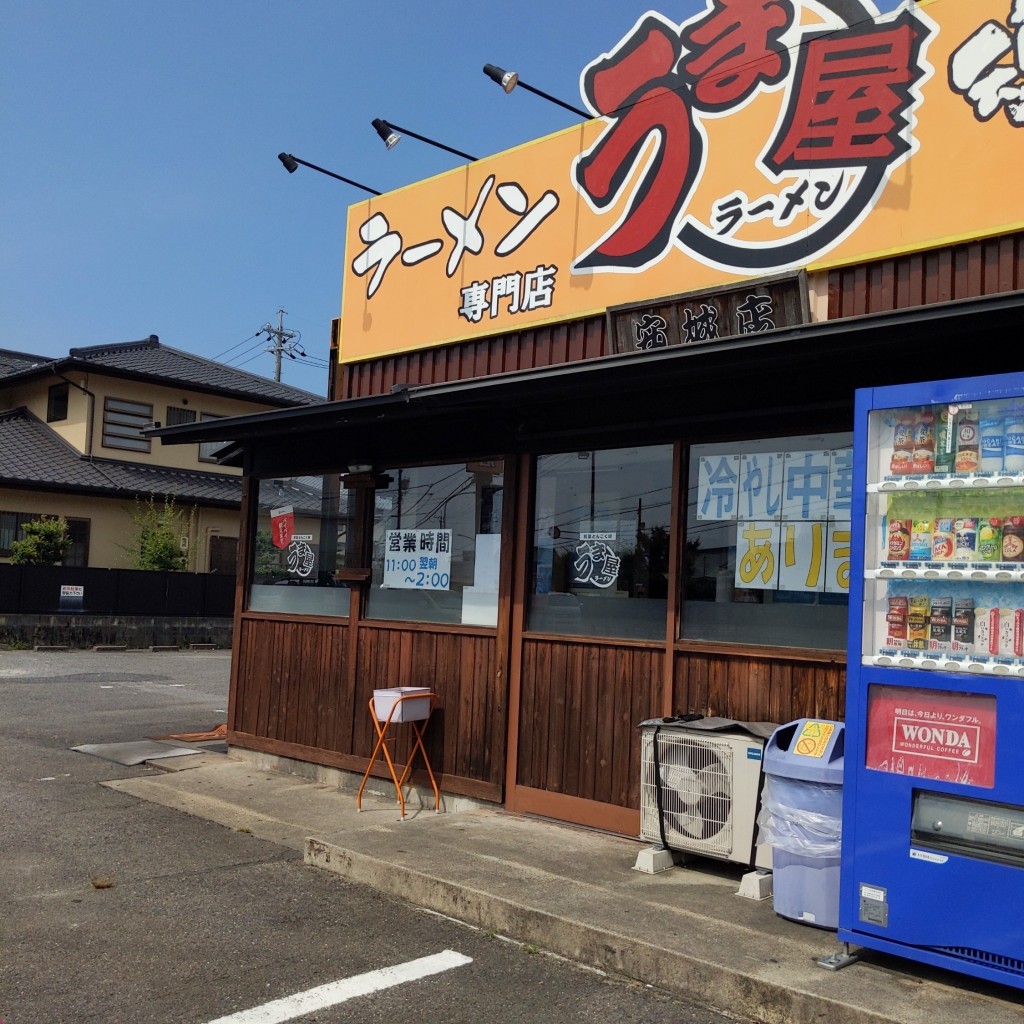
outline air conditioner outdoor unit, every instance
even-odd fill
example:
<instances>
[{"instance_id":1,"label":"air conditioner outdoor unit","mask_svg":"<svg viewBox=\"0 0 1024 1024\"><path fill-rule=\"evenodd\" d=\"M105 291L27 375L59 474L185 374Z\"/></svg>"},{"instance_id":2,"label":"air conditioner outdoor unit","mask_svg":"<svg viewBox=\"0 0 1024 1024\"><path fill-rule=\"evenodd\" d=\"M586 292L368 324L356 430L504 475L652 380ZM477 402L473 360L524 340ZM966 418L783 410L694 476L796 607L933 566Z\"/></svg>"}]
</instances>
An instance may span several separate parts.
<instances>
[{"instance_id":1,"label":"air conditioner outdoor unit","mask_svg":"<svg viewBox=\"0 0 1024 1024\"><path fill-rule=\"evenodd\" d=\"M765 740L739 730L725 731L701 730L675 723L644 723L641 746L641 839L678 851L765 869L771 868L771 849L766 846L755 847L757 811Z\"/></svg>"}]
</instances>

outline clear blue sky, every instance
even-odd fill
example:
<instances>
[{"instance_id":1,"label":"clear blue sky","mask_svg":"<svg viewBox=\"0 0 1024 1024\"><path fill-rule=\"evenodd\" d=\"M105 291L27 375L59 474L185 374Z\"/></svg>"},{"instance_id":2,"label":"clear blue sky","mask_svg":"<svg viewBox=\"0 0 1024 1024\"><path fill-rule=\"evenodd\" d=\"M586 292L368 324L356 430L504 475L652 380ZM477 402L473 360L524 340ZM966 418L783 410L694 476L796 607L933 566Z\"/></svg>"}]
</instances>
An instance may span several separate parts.
<instances>
[{"instance_id":1,"label":"clear blue sky","mask_svg":"<svg viewBox=\"0 0 1024 1024\"><path fill-rule=\"evenodd\" d=\"M522 90L506 97L480 70L485 62L516 70L526 82L580 107L579 73L590 60L614 46L647 9L681 22L698 9L697 0L436 0L289 0L87 0L0 0L0 348L59 356L72 347L134 340L156 333L163 343L272 377L275 363L257 332L283 308L286 328L299 332L307 358L284 362L282 381L325 395L330 321L339 313L345 210L364 194L303 167L288 176L276 157L283 150L385 192L460 164L459 159L410 138L389 153L369 125L378 116L481 158L573 124L576 116Z\"/></svg>"}]
</instances>

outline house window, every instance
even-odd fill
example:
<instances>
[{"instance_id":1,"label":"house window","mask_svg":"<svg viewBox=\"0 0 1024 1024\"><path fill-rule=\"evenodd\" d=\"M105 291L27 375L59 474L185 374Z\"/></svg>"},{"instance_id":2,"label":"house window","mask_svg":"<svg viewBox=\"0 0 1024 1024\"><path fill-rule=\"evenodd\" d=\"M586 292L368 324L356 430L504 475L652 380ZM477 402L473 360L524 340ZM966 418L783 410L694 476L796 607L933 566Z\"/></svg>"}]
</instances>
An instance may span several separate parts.
<instances>
[{"instance_id":1,"label":"house window","mask_svg":"<svg viewBox=\"0 0 1024 1024\"><path fill-rule=\"evenodd\" d=\"M50 386L48 390L47 413L46 419L48 423L66 420L68 416L69 386L65 381L61 383Z\"/></svg>"},{"instance_id":2,"label":"house window","mask_svg":"<svg viewBox=\"0 0 1024 1024\"><path fill-rule=\"evenodd\" d=\"M106 447L147 453L151 451L151 440L141 435L142 428L151 426L153 422L153 404L136 402L108 397L104 400L102 445Z\"/></svg>"},{"instance_id":3,"label":"house window","mask_svg":"<svg viewBox=\"0 0 1024 1024\"><path fill-rule=\"evenodd\" d=\"M803 648L838 650L845 648L849 581L852 474L852 433L758 439L690 447L681 634L684 639Z\"/></svg>"},{"instance_id":4,"label":"house window","mask_svg":"<svg viewBox=\"0 0 1024 1024\"><path fill-rule=\"evenodd\" d=\"M166 426L171 426L192 423L196 421L197 416L195 410L176 406L166 406Z\"/></svg>"},{"instance_id":5,"label":"house window","mask_svg":"<svg viewBox=\"0 0 1024 1024\"><path fill-rule=\"evenodd\" d=\"M14 541L24 538L23 525L38 519L44 514L0 511L0 556L8 558L11 554ZM67 518L71 545L62 564L68 566L86 566L88 560L89 520Z\"/></svg>"},{"instance_id":6,"label":"house window","mask_svg":"<svg viewBox=\"0 0 1024 1024\"><path fill-rule=\"evenodd\" d=\"M569 452L538 457L533 525L532 581L527 622L530 631L588 636L660 639L666 636L673 452L671 444L645 447Z\"/></svg>"},{"instance_id":7,"label":"house window","mask_svg":"<svg viewBox=\"0 0 1024 1024\"><path fill-rule=\"evenodd\" d=\"M217 452L228 442L222 441L215 441L201 442L199 445L199 461L204 462L211 462L215 463L217 460ZM205 412L201 413L201 421L206 422L224 418L221 414L216 414Z\"/></svg>"},{"instance_id":8,"label":"house window","mask_svg":"<svg viewBox=\"0 0 1024 1024\"><path fill-rule=\"evenodd\" d=\"M375 491L375 518L373 531L372 584L367 596L367 618L490 626L497 625L503 486L503 462L499 459L479 462L388 469L388 487Z\"/></svg>"},{"instance_id":9,"label":"house window","mask_svg":"<svg viewBox=\"0 0 1024 1024\"><path fill-rule=\"evenodd\" d=\"M23 538L22 525L39 517L35 514L4 511L0 511L0 556L10 557L12 550L13 542Z\"/></svg>"}]
</instances>

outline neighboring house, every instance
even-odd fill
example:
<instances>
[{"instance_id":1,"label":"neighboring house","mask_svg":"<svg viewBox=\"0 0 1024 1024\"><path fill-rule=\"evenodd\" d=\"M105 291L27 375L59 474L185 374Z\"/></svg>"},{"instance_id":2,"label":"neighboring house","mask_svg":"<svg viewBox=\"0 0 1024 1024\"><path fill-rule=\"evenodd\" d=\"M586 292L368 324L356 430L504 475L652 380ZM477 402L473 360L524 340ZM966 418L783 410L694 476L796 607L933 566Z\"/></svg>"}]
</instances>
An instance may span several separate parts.
<instances>
[{"instance_id":1,"label":"neighboring house","mask_svg":"<svg viewBox=\"0 0 1024 1024\"><path fill-rule=\"evenodd\" d=\"M320 396L163 345L153 336L139 341L71 349L68 355L56 358L0 349L0 562L9 562L12 543L21 536L22 525L42 515L63 515L69 523L74 544L64 564L104 568L129 568L136 528L133 516L138 502L172 500L190 521L181 539L190 572L235 572L242 478L239 469L219 466L215 458L219 443L172 447L143 435L146 428L322 403Z\"/></svg>"}]
</instances>

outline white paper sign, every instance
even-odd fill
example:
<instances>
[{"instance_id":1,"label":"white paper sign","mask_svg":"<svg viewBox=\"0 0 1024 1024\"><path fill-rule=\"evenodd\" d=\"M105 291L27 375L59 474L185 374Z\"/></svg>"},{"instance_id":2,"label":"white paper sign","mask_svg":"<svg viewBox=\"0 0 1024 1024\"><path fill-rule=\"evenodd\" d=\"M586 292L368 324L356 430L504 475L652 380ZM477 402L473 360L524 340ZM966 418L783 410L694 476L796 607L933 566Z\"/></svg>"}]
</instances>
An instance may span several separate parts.
<instances>
[{"instance_id":1,"label":"white paper sign","mask_svg":"<svg viewBox=\"0 0 1024 1024\"><path fill-rule=\"evenodd\" d=\"M385 536L384 568L382 586L397 589L450 590L452 531L448 529L410 530L388 530Z\"/></svg>"},{"instance_id":2,"label":"white paper sign","mask_svg":"<svg viewBox=\"0 0 1024 1024\"><path fill-rule=\"evenodd\" d=\"M739 478L738 515L739 519L779 519L782 511L782 496L784 453L748 453L740 456Z\"/></svg>"},{"instance_id":3,"label":"white paper sign","mask_svg":"<svg viewBox=\"0 0 1024 1024\"><path fill-rule=\"evenodd\" d=\"M798 451L786 453L784 469L782 519L789 521L824 521L827 517L829 494L830 453L826 451Z\"/></svg>"},{"instance_id":4,"label":"white paper sign","mask_svg":"<svg viewBox=\"0 0 1024 1024\"><path fill-rule=\"evenodd\" d=\"M737 515L737 491L739 476L740 456L736 455L700 456L698 472L698 495L697 520L728 520L735 519Z\"/></svg>"}]
</instances>

